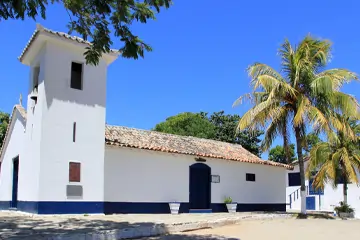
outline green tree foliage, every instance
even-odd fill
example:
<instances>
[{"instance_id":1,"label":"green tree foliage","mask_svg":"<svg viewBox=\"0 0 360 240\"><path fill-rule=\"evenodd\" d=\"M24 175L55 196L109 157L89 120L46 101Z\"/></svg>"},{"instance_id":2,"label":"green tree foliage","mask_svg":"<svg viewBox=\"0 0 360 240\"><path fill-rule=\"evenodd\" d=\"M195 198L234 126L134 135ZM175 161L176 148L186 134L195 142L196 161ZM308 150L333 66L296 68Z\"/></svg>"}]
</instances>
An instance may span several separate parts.
<instances>
[{"instance_id":1,"label":"green tree foliage","mask_svg":"<svg viewBox=\"0 0 360 240\"><path fill-rule=\"evenodd\" d=\"M242 116L238 126L240 130L248 129L252 131L260 129L266 131L262 146L264 150L268 150L276 137L280 136L286 139L292 132L295 136L296 142L296 150L299 164L301 183L301 213L306 214L306 207L305 202L306 198L305 175L303 153L307 126L316 132L323 132L330 136L336 134L334 130L345 129L344 123L337 118L342 115L359 119L359 104L354 96L339 91L343 85L357 78L356 74L346 69L330 69L323 71L331 58L331 42L324 40L318 40L308 35L297 46L292 46L287 39L278 51L281 58L281 71L279 72L265 64L259 63L252 64L247 70L251 79L252 91L238 99L234 104L240 104L245 99L249 99L252 104L252 108ZM350 138L354 138L354 133L347 127L344 135Z\"/></svg>"},{"instance_id":2,"label":"green tree foliage","mask_svg":"<svg viewBox=\"0 0 360 240\"><path fill-rule=\"evenodd\" d=\"M295 146L294 144L290 144L289 147L289 151L290 161L287 160L285 153L284 147L279 145L278 145L270 150L269 153L269 160L276 162L287 164L291 163L296 160L295 153Z\"/></svg>"},{"instance_id":3,"label":"green tree foliage","mask_svg":"<svg viewBox=\"0 0 360 240\"><path fill-rule=\"evenodd\" d=\"M312 132L313 133L309 133L306 137L306 141L305 150L308 154L310 152L313 147L314 146L319 143L322 142L322 141L316 133Z\"/></svg>"},{"instance_id":4,"label":"green tree foliage","mask_svg":"<svg viewBox=\"0 0 360 240\"><path fill-rule=\"evenodd\" d=\"M10 116L9 114L4 112L0 112L0 146L2 146L5 136L8 126L10 118Z\"/></svg>"},{"instance_id":5,"label":"green tree foliage","mask_svg":"<svg viewBox=\"0 0 360 240\"><path fill-rule=\"evenodd\" d=\"M201 114L197 113L185 112L186 113L181 113L177 115L167 118L166 121L160 123L155 126L154 130L156 131L173 134L185 136L192 136L201 138L212 139L215 137L215 128L213 124L212 124L205 118Z\"/></svg>"},{"instance_id":6,"label":"green tree foliage","mask_svg":"<svg viewBox=\"0 0 360 240\"><path fill-rule=\"evenodd\" d=\"M246 149L256 155L260 157L261 153L260 144L261 140L258 138L264 133L261 131L256 131L251 133L247 130L241 131L237 131L237 126L241 116L235 114L233 115L229 114L225 115L223 110L218 112L215 112L208 117L208 119L215 127L216 134L214 140L232 143L239 144Z\"/></svg>"},{"instance_id":7,"label":"green tree foliage","mask_svg":"<svg viewBox=\"0 0 360 240\"><path fill-rule=\"evenodd\" d=\"M337 137L329 138L327 142L320 142L313 147L310 152L310 163L307 170L308 177L312 177L312 173L317 173L313 176L315 181L313 183L316 188L324 189L325 184L329 182L336 188L339 183L343 183L343 191L344 203L347 204L347 185L349 182L359 184L359 179L357 175L357 171L360 171L360 160L359 137L359 125L353 125L354 121L349 125L357 135L355 139L346 137L346 134L342 131L337 131Z\"/></svg>"},{"instance_id":8,"label":"green tree foliage","mask_svg":"<svg viewBox=\"0 0 360 240\"><path fill-rule=\"evenodd\" d=\"M133 58L144 57L144 51L152 51L152 48L132 32L130 28L134 22L145 23L151 19L155 19L155 14L160 12L160 8L168 8L172 4L171 0L25 0L1 0L0 5L0 21L10 19L19 19L23 20L27 17L35 19L39 16L44 19L46 18L46 10L49 4L61 4L66 10L69 16L69 21L67 25L70 34L74 31L80 34L85 40L89 40L92 44L86 51L85 56L87 63L96 65L103 53L108 53L113 42L111 40L111 33L121 41L123 45L120 49L121 55L126 58ZM109 29L113 29L113 32Z\"/></svg>"},{"instance_id":9,"label":"green tree foliage","mask_svg":"<svg viewBox=\"0 0 360 240\"><path fill-rule=\"evenodd\" d=\"M203 112L197 113L182 113L168 118L163 122L156 125L154 129L156 131L180 135L187 136L191 136L209 139L237 144L241 144L246 149L259 157L261 154L259 143L262 141L258 137L263 133L259 131L251 134L246 131L237 132L236 129L240 116L236 115L225 115L223 110L219 112L215 112L209 116L208 113Z\"/></svg>"}]
</instances>

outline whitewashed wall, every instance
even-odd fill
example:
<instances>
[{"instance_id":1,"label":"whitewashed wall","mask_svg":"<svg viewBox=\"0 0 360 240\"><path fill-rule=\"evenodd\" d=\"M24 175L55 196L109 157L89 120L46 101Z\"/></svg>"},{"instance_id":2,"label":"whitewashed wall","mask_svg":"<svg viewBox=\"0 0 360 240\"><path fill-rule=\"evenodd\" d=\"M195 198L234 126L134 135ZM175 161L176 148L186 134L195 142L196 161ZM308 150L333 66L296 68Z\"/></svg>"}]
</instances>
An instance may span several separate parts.
<instances>
[{"instance_id":1,"label":"whitewashed wall","mask_svg":"<svg viewBox=\"0 0 360 240\"><path fill-rule=\"evenodd\" d=\"M42 118L37 124L41 125L40 167L39 182L39 201L67 201L66 187L69 183L69 162L81 162L81 182L75 185L83 185L83 197L80 201L103 201L104 191L104 142L105 120L106 80L107 65L102 59L97 67L84 64L83 73L83 90L70 89L71 65L72 61L83 63L85 62L81 48L71 48L71 45L48 41L45 47L44 57L45 61L41 67L42 76L45 81L39 94L37 107ZM73 142L73 125L76 121L76 143Z\"/></svg>"},{"instance_id":2,"label":"whitewashed wall","mask_svg":"<svg viewBox=\"0 0 360 240\"><path fill-rule=\"evenodd\" d=\"M189 166L196 163L194 156L164 153L154 151L115 147L106 147L105 152L105 201L112 202L168 202L170 201L189 202ZM220 175L221 180L220 183L212 183L211 188L211 203L223 203L225 196L231 196L233 200L239 203L285 203L285 191L286 187L284 174L285 168L274 167L263 165L236 162L207 158L206 164L211 167L212 175ZM256 182L246 182L246 173L256 173Z\"/></svg>"},{"instance_id":3,"label":"whitewashed wall","mask_svg":"<svg viewBox=\"0 0 360 240\"><path fill-rule=\"evenodd\" d=\"M19 164L19 180L18 199L20 201L39 201L39 190L40 168L40 156L42 125L42 109L43 103L40 101L35 107L33 100L30 99L30 94L32 90L34 70L31 67L28 82L27 112L26 129L24 139L24 154L20 157ZM42 47L37 55L32 62L32 66L36 66L41 65L39 76L38 95L41 96L45 95L44 80L45 76L44 71L46 64L46 48Z\"/></svg>"},{"instance_id":4,"label":"whitewashed wall","mask_svg":"<svg viewBox=\"0 0 360 240\"><path fill-rule=\"evenodd\" d=\"M335 189L329 184L327 184L325 188L321 206L320 210L333 210L333 206L338 206L340 201L343 201L343 184L339 184L337 188ZM357 218L360 218L360 188L355 184L348 184L348 204L355 209L355 214Z\"/></svg>"},{"instance_id":5,"label":"whitewashed wall","mask_svg":"<svg viewBox=\"0 0 360 240\"><path fill-rule=\"evenodd\" d=\"M18 156L22 157L23 148L25 124L24 120L15 109L15 114L14 119L11 123L10 130L9 128L11 134L9 140L5 144L3 151L4 151L2 159L1 169L0 174L0 201L10 201L12 198L12 188L13 166L13 159ZM19 189L27 186L18 184ZM20 163L19 173L23 168Z\"/></svg>"}]
</instances>

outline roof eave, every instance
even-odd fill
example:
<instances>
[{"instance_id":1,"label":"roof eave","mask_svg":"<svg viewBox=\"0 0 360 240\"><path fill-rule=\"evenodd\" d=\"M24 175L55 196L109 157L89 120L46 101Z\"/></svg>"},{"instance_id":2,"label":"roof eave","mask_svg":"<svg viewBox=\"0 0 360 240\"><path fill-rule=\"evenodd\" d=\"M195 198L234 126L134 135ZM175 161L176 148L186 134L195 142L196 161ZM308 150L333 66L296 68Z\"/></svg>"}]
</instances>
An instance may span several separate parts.
<instances>
[{"instance_id":1,"label":"roof eave","mask_svg":"<svg viewBox=\"0 0 360 240\"><path fill-rule=\"evenodd\" d=\"M254 164L263 165L273 167L279 167L284 168L288 170L293 170L294 168L293 166L285 164L277 163L269 161L262 160L258 162L254 162L236 159L228 158L226 158L218 156L204 154L200 154L187 152L187 153L183 152L179 152L175 150L166 149L168 150L153 148L141 147L133 145L125 144L120 143L116 141L113 141L105 140L105 145L106 145L114 147L122 147L139 149L152 151L156 151L168 153L182 154L187 155L191 155L201 157L207 157L211 158L222 159L230 161L247 163Z\"/></svg>"},{"instance_id":2,"label":"roof eave","mask_svg":"<svg viewBox=\"0 0 360 240\"><path fill-rule=\"evenodd\" d=\"M90 43L79 38L73 37L63 33L57 32L43 28L41 25L37 24L37 27L21 54L18 58L20 62L26 65L31 65L31 63L36 54L42 47L45 42L49 40L57 41L59 43L63 43L68 44L72 47L76 47L81 49L84 53L86 51L86 47L90 47ZM121 53L116 50L110 50L110 53L103 53L102 57L108 66L117 59Z\"/></svg>"}]
</instances>

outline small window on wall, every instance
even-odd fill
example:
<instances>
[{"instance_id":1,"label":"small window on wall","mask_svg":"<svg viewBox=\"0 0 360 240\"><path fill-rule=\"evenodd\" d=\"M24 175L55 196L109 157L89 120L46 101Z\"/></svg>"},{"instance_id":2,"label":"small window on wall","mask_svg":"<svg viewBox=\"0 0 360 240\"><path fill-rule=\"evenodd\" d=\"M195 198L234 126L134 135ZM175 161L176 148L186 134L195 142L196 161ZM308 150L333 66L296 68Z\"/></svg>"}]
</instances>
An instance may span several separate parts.
<instances>
[{"instance_id":1,"label":"small window on wall","mask_svg":"<svg viewBox=\"0 0 360 240\"><path fill-rule=\"evenodd\" d=\"M69 182L80 182L81 178L80 176L81 172L81 164L79 163L74 162L70 162L69 165Z\"/></svg>"},{"instance_id":2,"label":"small window on wall","mask_svg":"<svg viewBox=\"0 0 360 240\"><path fill-rule=\"evenodd\" d=\"M71 69L71 82L70 87L74 89L82 90L83 86L83 80L82 76L83 64L74 62L72 62Z\"/></svg>"},{"instance_id":3,"label":"small window on wall","mask_svg":"<svg viewBox=\"0 0 360 240\"><path fill-rule=\"evenodd\" d=\"M256 182L255 181L255 174L250 173L246 173L246 181Z\"/></svg>"},{"instance_id":4,"label":"small window on wall","mask_svg":"<svg viewBox=\"0 0 360 240\"><path fill-rule=\"evenodd\" d=\"M38 90L39 78L40 71L40 67L38 66L39 67L34 67L33 72L33 90L37 91Z\"/></svg>"},{"instance_id":5,"label":"small window on wall","mask_svg":"<svg viewBox=\"0 0 360 240\"><path fill-rule=\"evenodd\" d=\"M298 173L288 173L288 183L289 187L292 186L301 186L300 175L299 171Z\"/></svg>"},{"instance_id":6,"label":"small window on wall","mask_svg":"<svg viewBox=\"0 0 360 240\"><path fill-rule=\"evenodd\" d=\"M76 140L76 122L74 122L73 125L73 142L77 141Z\"/></svg>"}]
</instances>

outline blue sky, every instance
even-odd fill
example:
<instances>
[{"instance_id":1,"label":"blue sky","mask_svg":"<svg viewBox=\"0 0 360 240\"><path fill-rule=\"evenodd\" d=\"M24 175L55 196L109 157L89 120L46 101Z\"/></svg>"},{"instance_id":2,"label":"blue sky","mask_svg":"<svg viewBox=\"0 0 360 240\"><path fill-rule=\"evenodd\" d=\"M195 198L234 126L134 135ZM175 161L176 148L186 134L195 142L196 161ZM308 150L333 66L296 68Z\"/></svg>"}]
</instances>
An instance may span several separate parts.
<instances>
[{"instance_id":1,"label":"blue sky","mask_svg":"<svg viewBox=\"0 0 360 240\"><path fill-rule=\"evenodd\" d=\"M329 39L333 42L333 59L329 67L347 68L360 74L360 37L358 11L360 5L359 1L315 0L290 1L286 0L233 1L185 0L174 0L174 4L170 9L159 14L156 21L152 21L145 25L135 24L132 30L153 47L154 51L145 55L145 59L137 60L119 59L109 67L107 87L107 122L110 124L149 129L170 116L181 112L190 111L194 112L203 111L211 112L223 110L227 113L236 113L241 115L248 108L245 106L232 108L233 101L239 96L249 91L249 80L245 70L248 65L254 62L262 62L279 69L280 61L276 51L286 37L293 43L300 41L306 34L310 33L318 37ZM0 77L2 85L0 107L0 111L10 112L14 104L18 103L20 92L25 96L28 86L29 69L16 60L35 28L35 22L31 19L23 21L4 21L0 23L0 32L3 33L0 39L1 52L0 57L1 73ZM67 14L59 4L49 7L46 20L38 19L37 21L46 27L54 30L67 32L66 25L69 19ZM357 95L360 90L359 82L345 87L344 91ZM122 45L117 39L113 39L115 48Z\"/></svg>"}]
</instances>

